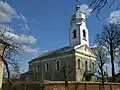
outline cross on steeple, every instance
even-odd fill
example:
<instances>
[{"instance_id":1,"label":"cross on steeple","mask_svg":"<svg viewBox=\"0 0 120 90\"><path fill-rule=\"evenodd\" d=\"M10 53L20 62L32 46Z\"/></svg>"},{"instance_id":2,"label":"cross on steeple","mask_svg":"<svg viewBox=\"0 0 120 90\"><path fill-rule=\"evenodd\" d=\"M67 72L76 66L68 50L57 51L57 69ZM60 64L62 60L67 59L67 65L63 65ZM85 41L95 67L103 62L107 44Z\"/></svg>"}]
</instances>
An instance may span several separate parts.
<instances>
[{"instance_id":1,"label":"cross on steeple","mask_svg":"<svg viewBox=\"0 0 120 90\"><path fill-rule=\"evenodd\" d=\"M80 6L80 0L76 0L78 6L79 4Z\"/></svg>"},{"instance_id":2,"label":"cross on steeple","mask_svg":"<svg viewBox=\"0 0 120 90\"><path fill-rule=\"evenodd\" d=\"M80 0L76 0L76 10L77 12L80 8Z\"/></svg>"}]
</instances>

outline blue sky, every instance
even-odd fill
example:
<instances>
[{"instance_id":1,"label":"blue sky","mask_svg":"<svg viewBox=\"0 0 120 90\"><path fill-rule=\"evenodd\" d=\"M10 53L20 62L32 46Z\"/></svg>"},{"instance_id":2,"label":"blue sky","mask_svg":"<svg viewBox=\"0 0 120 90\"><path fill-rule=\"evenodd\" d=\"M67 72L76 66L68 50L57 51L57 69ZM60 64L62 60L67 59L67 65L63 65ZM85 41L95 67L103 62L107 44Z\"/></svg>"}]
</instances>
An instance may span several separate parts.
<instances>
[{"instance_id":1,"label":"blue sky","mask_svg":"<svg viewBox=\"0 0 120 90\"><path fill-rule=\"evenodd\" d=\"M24 69L27 69L27 62L33 58L37 55L47 50L51 50L55 49L69 45L69 32L71 15L75 12L76 2L76 0L31 0L6 0L6 2L4 2L0 3L0 11L2 12L4 6L8 7L6 8L7 14L10 13L10 15L6 16L4 14L4 18L1 14L0 17L0 22L2 27L6 27L6 26L12 29L12 32L20 36L21 37L20 40L22 40L25 48L26 50L26 54L25 52L22 61L25 61L22 63L23 67L22 70L27 71ZM101 25L103 25L111 21L112 22L116 22L117 19L119 23L120 18L118 19L120 12L119 10L115 11L115 6L117 5L117 1L113 6L113 8L111 9L105 9L101 11L100 16L100 21L96 18L96 14L95 12L90 14L87 19L87 25L89 32L89 38L91 47L94 43L96 33L100 32L101 30ZM88 2L88 0L80 0L80 3L83 4L87 4ZM109 21L107 20L110 19Z\"/></svg>"}]
</instances>

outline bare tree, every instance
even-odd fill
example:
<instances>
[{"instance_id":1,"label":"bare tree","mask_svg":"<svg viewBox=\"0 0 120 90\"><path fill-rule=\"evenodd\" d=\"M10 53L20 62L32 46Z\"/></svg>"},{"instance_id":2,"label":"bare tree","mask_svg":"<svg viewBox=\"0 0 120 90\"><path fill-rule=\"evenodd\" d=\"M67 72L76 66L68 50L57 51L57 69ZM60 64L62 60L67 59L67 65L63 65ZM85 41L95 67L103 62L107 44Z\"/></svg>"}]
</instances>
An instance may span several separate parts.
<instances>
[{"instance_id":1,"label":"bare tree","mask_svg":"<svg viewBox=\"0 0 120 90\"><path fill-rule=\"evenodd\" d=\"M92 11L97 11L97 13L101 13L100 12L102 9L108 7L106 8L111 8L114 3L120 0L89 0L89 2L88 2L90 7L94 8L93 9ZM119 2L118 6L115 7L118 9L119 9L120 4Z\"/></svg>"},{"instance_id":2,"label":"bare tree","mask_svg":"<svg viewBox=\"0 0 120 90\"><path fill-rule=\"evenodd\" d=\"M12 79L16 79L20 77L20 67L18 62L17 64L17 60L14 64L17 66L15 67L9 65L10 77ZM7 77L7 72L6 67L3 67L3 79L7 79L8 75ZM12 63L13 63L13 62L12 61ZM8 64L9 64L9 63L8 62Z\"/></svg>"},{"instance_id":3,"label":"bare tree","mask_svg":"<svg viewBox=\"0 0 120 90\"><path fill-rule=\"evenodd\" d=\"M101 46L106 47L107 50L110 56L111 63L112 67L112 80L115 81L115 73L114 66L115 54L119 51L120 43L120 25L116 24L107 24L109 25L104 25L103 27L103 31L99 34L97 34L97 39L96 40L97 44L99 44Z\"/></svg>"},{"instance_id":4,"label":"bare tree","mask_svg":"<svg viewBox=\"0 0 120 90\"><path fill-rule=\"evenodd\" d=\"M96 46L93 51L94 51L94 52L97 57L96 60L97 58L97 64L100 70L102 78L102 82L103 90L104 90L104 72L103 67L106 62L107 62L108 58L107 59L108 54L105 47L101 46Z\"/></svg>"},{"instance_id":5,"label":"bare tree","mask_svg":"<svg viewBox=\"0 0 120 90\"><path fill-rule=\"evenodd\" d=\"M62 69L63 73L64 73L65 85L65 90L69 90L68 85L68 80L69 82L68 78L71 72L71 67L65 64Z\"/></svg>"},{"instance_id":6,"label":"bare tree","mask_svg":"<svg viewBox=\"0 0 120 90\"><path fill-rule=\"evenodd\" d=\"M16 42L16 38L12 34L10 30L4 29L6 30L0 30L0 43L1 49L0 60L3 62L6 69L7 74L8 82L11 83L10 76L10 68L14 68L15 71L18 71L19 69L17 62L18 60L17 59L20 54L22 50L22 48L20 44Z\"/></svg>"}]
</instances>

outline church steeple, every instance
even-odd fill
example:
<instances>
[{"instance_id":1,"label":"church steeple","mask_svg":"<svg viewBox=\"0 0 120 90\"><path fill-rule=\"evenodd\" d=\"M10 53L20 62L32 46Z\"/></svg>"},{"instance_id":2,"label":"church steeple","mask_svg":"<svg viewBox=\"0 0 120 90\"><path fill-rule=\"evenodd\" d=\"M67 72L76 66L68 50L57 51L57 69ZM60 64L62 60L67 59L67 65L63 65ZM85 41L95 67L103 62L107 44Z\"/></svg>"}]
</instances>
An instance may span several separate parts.
<instances>
[{"instance_id":1,"label":"church steeple","mask_svg":"<svg viewBox=\"0 0 120 90\"><path fill-rule=\"evenodd\" d=\"M80 10L80 5L76 5L76 11Z\"/></svg>"},{"instance_id":2,"label":"church steeple","mask_svg":"<svg viewBox=\"0 0 120 90\"><path fill-rule=\"evenodd\" d=\"M78 0L76 0L76 4L77 2L76 7L76 11L80 10L80 1Z\"/></svg>"},{"instance_id":3,"label":"church steeple","mask_svg":"<svg viewBox=\"0 0 120 90\"><path fill-rule=\"evenodd\" d=\"M71 42L69 42L71 46L80 45L81 45L85 44L89 46L89 41L88 30L86 26L86 17L85 13L80 11L80 5L79 0L77 0L76 10L74 14L72 16L70 24L71 25L70 29L70 33L69 37L70 35L70 40L69 41Z\"/></svg>"}]
</instances>

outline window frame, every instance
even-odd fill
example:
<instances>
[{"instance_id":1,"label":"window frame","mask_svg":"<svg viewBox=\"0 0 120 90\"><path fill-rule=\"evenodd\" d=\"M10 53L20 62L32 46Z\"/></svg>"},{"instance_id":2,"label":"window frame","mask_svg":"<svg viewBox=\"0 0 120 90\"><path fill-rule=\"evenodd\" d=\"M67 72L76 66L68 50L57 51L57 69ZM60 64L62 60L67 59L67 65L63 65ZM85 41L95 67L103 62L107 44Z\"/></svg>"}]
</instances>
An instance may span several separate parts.
<instances>
[{"instance_id":1,"label":"window frame","mask_svg":"<svg viewBox=\"0 0 120 90\"><path fill-rule=\"evenodd\" d=\"M92 69L94 72L95 68L95 64L96 63L92 62Z\"/></svg>"},{"instance_id":2,"label":"window frame","mask_svg":"<svg viewBox=\"0 0 120 90\"><path fill-rule=\"evenodd\" d=\"M86 40L87 42L86 37L86 33L85 29L82 30L83 40Z\"/></svg>"},{"instance_id":3,"label":"window frame","mask_svg":"<svg viewBox=\"0 0 120 90\"><path fill-rule=\"evenodd\" d=\"M75 28L72 32L72 37L73 39L77 38L77 30Z\"/></svg>"},{"instance_id":4,"label":"window frame","mask_svg":"<svg viewBox=\"0 0 120 90\"><path fill-rule=\"evenodd\" d=\"M80 69L80 59L77 60L77 66L78 64L77 68Z\"/></svg>"},{"instance_id":5,"label":"window frame","mask_svg":"<svg viewBox=\"0 0 120 90\"><path fill-rule=\"evenodd\" d=\"M48 71L49 69L49 65L47 61L45 64L45 71Z\"/></svg>"},{"instance_id":6,"label":"window frame","mask_svg":"<svg viewBox=\"0 0 120 90\"><path fill-rule=\"evenodd\" d=\"M60 70L60 61L58 59L56 62L56 70Z\"/></svg>"},{"instance_id":7,"label":"window frame","mask_svg":"<svg viewBox=\"0 0 120 90\"><path fill-rule=\"evenodd\" d=\"M85 64L85 71L88 71L88 61L86 59Z\"/></svg>"}]
</instances>

